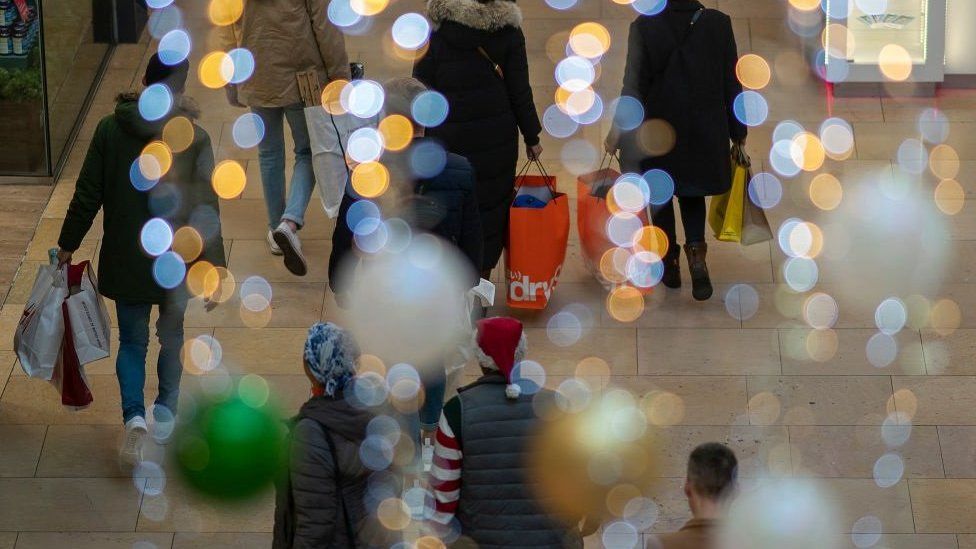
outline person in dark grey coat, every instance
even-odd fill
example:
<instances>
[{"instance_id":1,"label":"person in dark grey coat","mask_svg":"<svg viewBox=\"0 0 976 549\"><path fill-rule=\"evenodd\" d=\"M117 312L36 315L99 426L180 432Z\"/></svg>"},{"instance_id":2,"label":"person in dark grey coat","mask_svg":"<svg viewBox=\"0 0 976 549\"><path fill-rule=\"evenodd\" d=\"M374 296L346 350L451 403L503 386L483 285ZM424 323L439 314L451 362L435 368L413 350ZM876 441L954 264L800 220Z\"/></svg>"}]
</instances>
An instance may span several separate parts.
<instances>
[{"instance_id":1,"label":"person in dark grey coat","mask_svg":"<svg viewBox=\"0 0 976 549\"><path fill-rule=\"evenodd\" d=\"M355 365L360 353L351 336L336 325L317 323L310 328L304 351L305 371L312 385L312 398L302 406L292 433L290 464L290 483L292 492L294 533L291 543L281 539L281 529L276 527L275 547L292 547L296 549L367 547L377 546L376 534L383 529L373 525L365 505L366 489L370 471L361 461L359 452L373 413L353 406L344 397L344 390L355 375ZM330 438L335 450L330 449Z\"/></svg>"},{"instance_id":2,"label":"person in dark grey coat","mask_svg":"<svg viewBox=\"0 0 976 549\"><path fill-rule=\"evenodd\" d=\"M697 0L671 0L664 11L655 16L639 16L630 26L627 58L621 96L635 99L643 105L645 124L641 129L623 135L615 128L606 139L609 153L621 148L623 169L631 171L663 170L673 178L686 238L685 248L693 283L693 296L699 300L709 299L712 290L705 258L707 247L705 242L706 196L727 193L731 183L730 140L741 144L746 138L748 128L735 116L733 104L742 89L735 72L738 55L730 18L719 10L707 9ZM677 244L673 201L669 200L652 211L654 224L666 232L669 238L669 248L664 260L664 285L673 288L680 287L679 248Z\"/></svg>"},{"instance_id":3,"label":"person in dark grey coat","mask_svg":"<svg viewBox=\"0 0 976 549\"><path fill-rule=\"evenodd\" d=\"M538 158L542 151L539 141L541 126L535 107L530 85L524 35L520 27L522 15L515 3L507 0L429 0L426 13L436 29L431 35L428 50L415 66L412 74L429 87L445 95L449 105L449 115L442 125L430 129L428 135L441 141L453 152L467 158L474 168L477 178L477 193L484 237L484 251L480 269L484 278L498 264L507 236L508 212L512 199L518 151L518 131L522 133L528 158Z\"/></svg>"}]
</instances>

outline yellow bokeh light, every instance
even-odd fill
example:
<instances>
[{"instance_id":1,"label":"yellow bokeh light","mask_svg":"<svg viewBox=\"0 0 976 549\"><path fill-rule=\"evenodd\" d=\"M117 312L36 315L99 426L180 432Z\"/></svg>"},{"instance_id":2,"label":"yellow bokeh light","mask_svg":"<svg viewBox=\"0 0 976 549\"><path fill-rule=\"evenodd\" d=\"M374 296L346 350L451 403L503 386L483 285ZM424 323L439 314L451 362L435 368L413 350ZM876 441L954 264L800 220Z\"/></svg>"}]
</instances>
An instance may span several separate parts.
<instances>
[{"instance_id":1,"label":"yellow bokeh light","mask_svg":"<svg viewBox=\"0 0 976 549\"><path fill-rule=\"evenodd\" d=\"M367 354L361 355L357 369L357 375L363 375L369 372L374 373L384 378L386 377L387 371L384 361L375 355Z\"/></svg>"},{"instance_id":2,"label":"yellow bokeh light","mask_svg":"<svg viewBox=\"0 0 976 549\"><path fill-rule=\"evenodd\" d=\"M389 186L390 175L386 167L381 162L366 162L361 164L356 165L352 172L351 178L351 182L354 189L358 194L365 198L374 198L380 196L385 193Z\"/></svg>"},{"instance_id":3,"label":"yellow bokeh light","mask_svg":"<svg viewBox=\"0 0 976 549\"><path fill-rule=\"evenodd\" d=\"M170 149L174 153L179 153L185 151L192 144L195 133L193 124L189 119L183 116L177 116L170 119L165 125L162 132L162 140Z\"/></svg>"},{"instance_id":4,"label":"yellow bokeh light","mask_svg":"<svg viewBox=\"0 0 976 549\"><path fill-rule=\"evenodd\" d=\"M210 0L208 11L208 15L212 23L219 26L226 26L234 23L242 16L244 7L243 0Z\"/></svg>"},{"instance_id":5,"label":"yellow bokeh light","mask_svg":"<svg viewBox=\"0 0 976 549\"><path fill-rule=\"evenodd\" d=\"M575 377L587 382L594 388L601 387L604 383L608 381L611 374L610 365L603 359L595 356L591 356L583 359L579 362L575 370Z\"/></svg>"},{"instance_id":6,"label":"yellow bokeh light","mask_svg":"<svg viewBox=\"0 0 976 549\"><path fill-rule=\"evenodd\" d=\"M608 511L615 516L620 517L624 516L625 509L630 501L642 495L639 489L631 484L619 484L610 489L606 497L606 504Z\"/></svg>"},{"instance_id":7,"label":"yellow bokeh light","mask_svg":"<svg viewBox=\"0 0 976 549\"><path fill-rule=\"evenodd\" d=\"M202 252L203 248L203 241L201 236L197 230L190 226L184 226L175 231L173 238L172 250L178 254L188 263L192 262L198 258Z\"/></svg>"},{"instance_id":8,"label":"yellow bokeh light","mask_svg":"<svg viewBox=\"0 0 976 549\"><path fill-rule=\"evenodd\" d=\"M161 141L153 141L145 146L139 158L139 169L143 176L151 180L157 180L163 177L168 172L172 165L172 154L168 145Z\"/></svg>"},{"instance_id":9,"label":"yellow bokeh light","mask_svg":"<svg viewBox=\"0 0 976 549\"><path fill-rule=\"evenodd\" d=\"M930 157L929 166L932 173L941 179L955 179L958 175L961 167L959 154L953 147L945 144L941 144L934 147L930 153Z\"/></svg>"},{"instance_id":10,"label":"yellow bokeh light","mask_svg":"<svg viewBox=\"0 0 976 549\"><path fill-rule=\"evenodd\" d=\"M634 248L635 252L651 252L661 258L665 257L669 249L669 243L667 235L661 228L652 225L643 227L635 233L634 242Z\"/></svg>"},{"instance_id":11,"label":"yellow bokeh light","mask_svg":"<svg viewBox=\"0 0 976 549\"><path fill-rule=\"evenodd\" d=\"M956 302L949 299L941 299L934 304L930 311L930 323L932 328L941 335L945 336L950 334L960 327L962 317L961 310L959 306Z\"/></svg>"},{"instance_id":12,"label":"yellow bokeh light","mask_svg":"<svg viewBox=\"0 0 976 549\"><path fill-rule=\"evenodd\" d=\"M834 175L826 173L821 173L814 177L811 182L809 188L809 196L814 205L823 210L828 211L836 209L840 204L843 198L843 188L840 182Z\"/></svg>"},{"instance_id":13,"label":"yellow bokeh light","mask_svg":"<svg viewBox=\"0 0 976 549\"><path fill-rule=\"evenodd\" d=\"M239 313L243 324L248 327L254 329L259 329L267 327L270 323L273 315L272 307L269 306L257 311L254 311L246 307L242 303L239 308Z\"/></svg>"},{"instance_id":14,"label":"yellow bokeh light","mask_svg":"<svg viewBox=\"0 0 976 549\"><path fill-rule=\"evenodd\" d=\"M907 80L911 75L913 68L913 63L911 55L903 46L896 44L888 44L882 48L879 54L878 63L882 74L888 79L899 82Z\"/></svg>"},{"instance_id":15,"label":"yellow bokeh light","mask_svg":"<svg viewBox=\"0 0 976 549\"><path fill-rule=\"evenodd\" d=\"M228 84L233 77L234 69L234 65L233 61L229 55L222 51L214 51L206 55L201 61L198 70L198 76L201 83L205 86L212 89L218 89Z\"/></svg>"},{"instance_id":16,"label":"yellow bokeh light","mask_svg":"<svg viewBox=\"0 0 976 549\"><path fill-rule=\"evenodd\" d=\"M654 391L645 397L642 402L644 414L649 422L653 425L661 427L666 427L679 424L684 419L685 411L685 405L683 399L679 396L670 392L658 391Z\"/></svg>"},{"instance_id":17,"label":"yellow bokeh light","mask_svg":"<svg viewBox=\"0 0 976 549\"><path fill-rule=\"evenodd\" d=\"M600 271L604 279L614 284L619 284L627 281L626 271L620 268L621 263L625 266L627 261L632 254L628 251L619 247L613 247L604 252L600 260Z\"/></svg>"},{"instance_id":18,"label":"yellow bokeh light","mask_svg":"<svg viewBox=\"0 0 976 549\"><path fill-rule=\"evenodd\" d=\"M344 89L350 82L342 79L329 82L323 89L321 99L321 104L326 111L334 115L341 115L347 113L341 102L341 96Z\"/></svg>"},{"instance_id":19,"label":"yellow bokeh light","mask_svg":"<svg viewBox=\"0 0 976 549\"><path fill-rule=\"evenodd\" d=\"M811 258L815 258L822 252L824 239L822 231L816 224L809 222L801 222L794 225L788 236L788 242L790 250L798 257Z\"/></svg>"},{"instance_id":20,"label":"yellow bokeh light","mask_svg":"<svg viewBox=\"0 0 976 549\"><path fill-rule=\"evenodd\" d=\"M753 54L746 54L739 59L736 65L736 73L739 80L744 87L754 89L761 89L766 87L769 83L771 79L771 70L767 61L759 55Z\"/></svg>"},{"instance_id":21,"label":"yellow bokeh light","mask_svg":"<svg viewBox=\"0 0 976 549\"><path fill-rule=\"evenodd\" d=\"M611 40L609 31L601 24L594 22L586 22L578 25L570 32L569 45L573 52L580 56L592 59L599 57L606 53L610 46Z\"/></svg>"},{"instance_id":22,"label":"yellow bokeh light","mask_svg":"<svg viewBox=\"0 0 976 549\"><path fill-rule=\"evenodd\" d=\"M608 295L606 306L609 314L616 320L622 322L632 322L638 319L643 314L644 308L644 296L638 289L628 286L618 286Z\"/></svg>"},{"instance_id":23,"label":"yellow bokeh light","mask_svg":"<svg viewBox=\"0 0 976 549\"><path fill-rule=\"evenodd\" d=\"M814 134L807 132L800 132L793 139L790 151L792 159L799 167L805 171L811 172L819 170L824 164L826 157L826 152L819 138Z\"/></svg>"},{"instance_id":24,"label":"yellow bokeh light","mask_svg":"<svg viewBox=\"0 0 976 549\"><path fill-rule=\"evenodd\" d=\"M898 412L906 421L913 419L918 409L918 400L915 394L909 389L899 389L887 400L886 410L889 415Z\"/></svg>"},{"instance_id":25,"label":"yellow bokeh light","mask_svg":"<svg viewBox=\"0 0 976 549\"><path fill-rule=\"evenodd\" d=\"M444 543L439 539L435 537L431 536L424 536L416 539L415 545L416 549L445 549L446 547Z\"/></svg>"},{"instance_id":26,"label":"yellow bokeh light","mask_svg":"<svg viewBox=\"0 0 976 549\"><path fill-rule=\"evenodd\" d=\"M373 16L378 14L385 10L389 4L389 0L351 0L349 5L354 12L362 16Z\"/></svg>"},{"instance_id":27,"label":"yellow bokeh light","mask_svg":"<svg viewBox=\"0 0 976 549\"><path fill-rule=\"evenodd\" d=\"M378 130L383 138L385 149L392 151L399 151L404 149L411 143L413 136L413 126L409 119L402 115L394 114L386 117L379 123Z\"/></svg>"},{"instance_id":28,"label":"yellow bokeh light","mask_svg":"<svg viewBox=\"0 0 976 549\"><path fill-rule=\"evenodd\" d=\"M187 288L193 296L200 298L207 297L213 294L217 287L218 274L215 267L210 263L206 261L200 261L193 264L187 272L186 279ZM208 280L210 284L208 287Z\"/></svg>"},{"instance_id":29,"label":"yellow bokeh light","mask_svg":"<svg viewBox=\"0 0 976 549\"><path fill-rule=\"evenodd\" d=\"M404 530L411 523L410 514L410 510L404 501L399 498L392 497L384 500L380 503L376 511L376 515L381 524L389 530L396 531Z\"/></svg>"},{"instance_id":30,"label":"yellow bokeh light","mask_svg":"<svg viewBox=\"0 0 976 549\"><path fill-rule=\"evenodd\" d=\"M643 123L639 128L637 136L641 149L651 156L663 156L669 153L674 148L676 141L676 132L672 125L667 121L663 119L650 119Z\"/></svg>"},{"instance_id":31,"label":"yellow bokeh light","mask_svg":"<svg viewBox=\"0 0 976 549\"><path fill-rule=\"evenodd\" d=\"M832 329L826 329L822 330L810 330L805 339L805 346L807 354L813 361L820 362L829 362L836 354L838 349L839 343L838 337L836 331Z\"/></svg>"},{"instance_id":32,"label":"yellow bokeh light","mask_svg":"<svg viewBox=\"0 0 976 549\"><path fill-rule=\"evenodd\" d=\"M230 160L224 160L215 167L212 178L212 185L214 190L219 197L225 199L233 199L239 196L243 191L246 185L246 174L244 169L238 161Z\"/></svg>"},{"instance_id":33,"label":"yellow bokeh light","mask_svg":"<svg viewBox=\"0 0 976 549\"><path fill-rule=\"evenodd\" d=\"M957 214L962 210L965 203L965 190L958 182L952 179L947 179L940 182L935 189L935 201L938 208L944 213L948 215L953 215Z\"/></svg>"},{"instance_id":34,"label":"yellow bokeh light","mask_svg":"<svg viewBox=\"0 0 976 549\"><path fill-rule=\"evenodd\" d=\"M812 11L821 7L821 0L789 0L790 5L795 8L802 11Z\"/></svg>"},{"instance_id":35,"label":"yellow bokeh light","mask_svg":"<svg viewBox=\"0 0 976 549\"><path fill-rule=\"evenodd\" d=\"M555 98L555 103L563 112L571 116L578 116L584 114L592 108L596 100L596 94L593 89L588 87L578 91L572 92L562 87L556 89Z\"/></svg>"},{"instance_id":36,"label":"yellow bokeh light","mask_svg":"<svg viewBox=\"0 0 976 549\"><path fill-rule=\"evenodd\" d=\"M747 405L750 424L757 425L771 425L775 423L782 413L782 406L778 397L772 393L767 391L763 391L750 398Z\"/></svg>"},{"instance_id":37,"label":"yellow bokeh light","mask_svg":"<svg viewBox=\"0 0 976 549\"><path fill-rule=\"evenodd\" d=\"M223 267L216 267L206 271L203 281L204 296L213 298L217 302L222 303L226 302L234 296L236 292L236 281L232 273Z\"/></svg>"},{"instance_id":38,"label":"yellow bokeh light","mask_svg":"<svg viewBox=\"0 0 976 549\"><path fill-rule=\"evenodd\" d=\"M185 370L194 375L202 375L212 370L216 366L214 352L207 340L199 338L191 338L185 340L181 352L181 360Z\"/></svg>"}]
</instances>

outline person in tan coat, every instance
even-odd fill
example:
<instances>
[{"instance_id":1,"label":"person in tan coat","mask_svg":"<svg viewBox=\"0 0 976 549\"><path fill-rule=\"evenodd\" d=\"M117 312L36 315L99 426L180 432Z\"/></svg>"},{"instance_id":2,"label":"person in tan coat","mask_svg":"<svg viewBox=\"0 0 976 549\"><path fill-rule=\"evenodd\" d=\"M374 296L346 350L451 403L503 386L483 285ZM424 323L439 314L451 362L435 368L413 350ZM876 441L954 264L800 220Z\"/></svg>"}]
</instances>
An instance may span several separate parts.
<instances>
[{"instance_id":1,"label":"person in tan coat","mask_svg":"<svg viewBox=\"0 0 976 549\"><path fill-rule=\"evenodd\" d=\"M328 0L245 0L242 16L232 24L219 29L224 51L243 47L253 55L255 63L253 75L239 84L226 85L227 98L231 105L250 108L264 125L264 135L258 145L261 176L269 221L268 244L273 255L284 255L285 266L294 274L302 277L308 270L297 233L304 223L304 216L315 185L308 132L296 77L296 73L315 70L322 84L335 80L351 78L343 34L327 17ZM285 153L283 121L287 119L295 145L295 164L287 200L285 193Z\"/></svg>"},{"instance_id":2,"label":"person in tan coat","mask_svg":"<svg viewBox=\"0 0 976 549\"><path fill-rule=\"evenodd\" d=\"M738 463L735 454L725 445L718 443L707 443L697 446L689 456L684 492L688 500L692 518L677 532L648 538L645 549L715 549L719 546L717 538L720 522L725 515L728 504L736 492Z\"/></svg>"}]
</instances>

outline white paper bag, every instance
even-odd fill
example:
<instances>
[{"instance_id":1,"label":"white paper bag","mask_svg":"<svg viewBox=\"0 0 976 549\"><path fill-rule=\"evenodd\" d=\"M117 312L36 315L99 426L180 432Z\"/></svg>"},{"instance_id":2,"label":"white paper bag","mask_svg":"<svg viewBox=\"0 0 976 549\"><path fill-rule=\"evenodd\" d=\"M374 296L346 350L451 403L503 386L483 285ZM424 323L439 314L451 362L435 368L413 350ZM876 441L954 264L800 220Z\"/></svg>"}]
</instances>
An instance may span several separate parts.
<instances>
[{"instance_id":1,"label":"white paper bag","mask_svg":"<svg viewBox=\"0 0 976 549\"><path fill-rule=\"evenodd\" d=\"M97 289L97 282L90 264L85 261L78 292L67 297L66 306L74 347L80 366L110 356L110 345L111 323L103 300Z\"/></svg>"},{"instance_id":2,"label":"white paper bag","mask_svg":"<svg viewBox=\"0 0 976 549\"><path fill-rule=\"evenodd\" d=\"M336 218L348 182L350 173L344 153L349 137L355 130L376 124L376 118L362 119L351 114L331 115L321 106L305 107L305 115L310 141L313 169L323 207L330 218Z\"/></svg>"},{"instance_id":3,"label":"white paper bag","mask_svg":"<svg viewBox=\"0 0 976 549\"><path fill-rule=\"evenodd\" d=\"M41 265L29 298L15 331L14 346L22 368L29 377L51 380L61 349L64 333L64 320L62 306L68 294L65 271L53 265Z\"/></svg>"}]
</instances>

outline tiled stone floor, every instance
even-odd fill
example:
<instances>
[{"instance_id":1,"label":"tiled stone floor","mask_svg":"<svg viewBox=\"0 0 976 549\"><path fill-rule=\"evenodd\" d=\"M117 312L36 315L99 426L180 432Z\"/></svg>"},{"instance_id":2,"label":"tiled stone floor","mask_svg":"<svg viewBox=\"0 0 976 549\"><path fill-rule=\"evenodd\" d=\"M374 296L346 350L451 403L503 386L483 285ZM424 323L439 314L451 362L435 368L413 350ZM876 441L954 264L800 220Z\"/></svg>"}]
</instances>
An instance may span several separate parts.
<instances>
[{"instance_id":1,"label":"tiled stone floor","mask_svg":"<svg viewBox=\"0 0 976 549\"><path fill-rule=\"evenodd\" d=\"M709 303L692 303L688 289L650 295L644 315L631 325L614 321L604 309L605 295L583 270L574 236L563 276L550 309L539 315L519 314L529 327L530 357L547 366L550 384L572 376L583 357L600 356L611 366L608 382L642 395L656 389L674 396L668 413L675 425L664 430L659 449L661 480L651 487L662 512L654 531L676 529L688 515L679 489L685 457L694 444L708 440L727 441L741 456L743 477L795 476L817 478L840 518L836 539L839 547L853 547L849 533L856 519L870 514L880 518L884 532L878 548L976 549L976 300L976 225L972 201L948 221L948 255L944 280L925 297L954 300L961 312L957 328L915 322L897 335L899 357L887 368L876 368L867 361L864 345L875 332L873 298L843 289L855 281L842 277L844 261L821 260L821 290L835 296L840 306L835 355L820 363L803 351L809 332L798 311L803 299L782 291L782 252L774 242L750 247L713 243L709 258L718 291ZM26 378L15 363L11 337L37 268L54 243L92 132L99 118L111 110L114 94L137 84L151 45L147 42L118 48L63 175L33 230L46 190L1 187L0 318L0 548L92 547L254 548L269 546L272 506L269 496L242 507L219 506L194 496L173 477L162 496L145 496L115 466L115 445L120 431L117 388L110 359L88 368L96 400L91 410L64 412L48 385ZM242 198L221 204L231 270L240 276L259 274L274 284L274 315L269 327L254 331L243 324L233 302L207 315L198 302L188 312L187 335L212 334L222 342L225 362L237 371L261 374L290 410L302 402L306 392L299 351L305 327L316 320L336 318L336 307L323 282L332 224L314 201L303 237L311 263L310 275L297 280L266 254L263 241L265 220L255 151L237 149L230 136L230 123L242 112L226 106L222 94L191 82L189 92L203 107L202 125L211 133L219 157L244 161L249 182ZM917 134L914 123L922 109L938 105L952 122L949 141L963 160L958 178L970 199L976 187L976 92L943 91L937 99L837 99L830 105L824 88L802 67L802 47L787 28L784 0L711 0L733 16L741 53L758 52L774 65L773 85L764 92L771 106L771 120L753 132L748 148L763 166L774 124L792 118L815 130L826 116L842 116L853 125L857 148L850 159L825 166L853 190L862 175L891 168L901 140ZM581 9L556 13L537 0L522 2L539 109L549 104L554 88L548 38L586 19L599 20L612 31L614 43L597 90L612 94L620 79L629 9L604 0L583 0ZM898 450L906 464L903 479L887 489L873 479L874 462L888 449L879 428L886 415L896 410L912 416L913 430L908 443ZM570 303L583 303L592 313L581 341L567 349L551 343L546 333L547 319ZM379 80L409 71L409 64L385 57L375 36L348 38L350 57L366 60L369 76ZM809 174L785 180L785 200L769 214L775 227L789 217L814 218L818 213L806 196ZM218 44L198 2L181 2L194 42L193 62ZM739 320L748 305L723 298L732 284L749 284L759 295L758 311ZM396 14L421 9L418 0L401 0L379 19L377 28L387 28ZM92 257L99 248L98 223L76 257ZM560 142L544 137L550 167L556 168ZM573 177L559 168L560 182L574 196ZM598 144L601 131L587 127L582 135ZM930 193L936 181L923 177L916 183ZM897 259L914 266L914 255L904 254Z\"/></svg>"}]
</instances>

